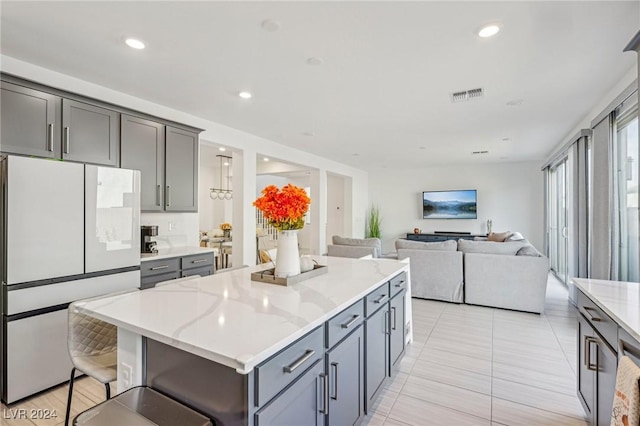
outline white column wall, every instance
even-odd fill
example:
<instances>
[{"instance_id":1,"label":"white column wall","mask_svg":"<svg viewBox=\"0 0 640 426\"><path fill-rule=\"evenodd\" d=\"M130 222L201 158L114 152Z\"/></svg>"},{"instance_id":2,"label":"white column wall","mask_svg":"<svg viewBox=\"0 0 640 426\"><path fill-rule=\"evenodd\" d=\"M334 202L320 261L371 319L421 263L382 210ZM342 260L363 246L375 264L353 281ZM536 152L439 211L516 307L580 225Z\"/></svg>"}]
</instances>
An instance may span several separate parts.
<instances>
[{"instance_id":1,"label":"white column wall","mask_svg":"<svg viewBox=\"0 0 640 426\"><path fill-rule=\"evenodd\" d=\"M233 153L233 180L234 186L233 209L233 223L239 226L234 225L233 236L233 266L250 265L256 265L256 228L255 211L252 204L255 199L256 179L256 152L250 149L246 149L242 151Z\"/></svg>"}]
</instances>

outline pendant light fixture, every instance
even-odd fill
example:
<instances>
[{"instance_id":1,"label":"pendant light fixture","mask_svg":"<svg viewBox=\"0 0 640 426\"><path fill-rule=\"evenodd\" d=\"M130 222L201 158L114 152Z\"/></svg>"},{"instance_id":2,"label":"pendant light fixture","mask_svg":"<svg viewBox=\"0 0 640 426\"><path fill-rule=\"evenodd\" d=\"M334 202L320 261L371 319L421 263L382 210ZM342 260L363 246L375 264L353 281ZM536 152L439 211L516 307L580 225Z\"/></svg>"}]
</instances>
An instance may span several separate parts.
<instances>
[{"instance_id":1,"label":"pendant light fixture","mask_svg":"<svg viewBox=\"0 0 640 426\"><path fill-rule=\"evenodd\" d=\"M214 200L232 200L232 191L230 188L230 181L231 157L223 155L217 155L220 164L219 171L219 188L210 188L210 198ZM223 184L223 180L227 182Z\"/></svg>"}]
</instances>

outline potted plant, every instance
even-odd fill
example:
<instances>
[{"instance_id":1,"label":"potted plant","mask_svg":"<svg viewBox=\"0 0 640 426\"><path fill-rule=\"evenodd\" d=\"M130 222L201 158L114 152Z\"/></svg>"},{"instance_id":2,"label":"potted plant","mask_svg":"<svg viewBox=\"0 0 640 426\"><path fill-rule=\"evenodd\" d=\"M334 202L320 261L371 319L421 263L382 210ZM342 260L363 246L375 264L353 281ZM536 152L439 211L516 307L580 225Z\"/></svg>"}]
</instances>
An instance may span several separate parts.
<instances>
[{"instance_id":1,"label":"potted plant","mask_svg":"<svg viewBox=\"0 0 640 426\"><path fill-rule=\"evenodd\" d=\"M380 210L378 206L372 205L368 210L365 225L365 238L381 238L381 231L380 227L381 221Z\"/></svg>"}]
</instances>

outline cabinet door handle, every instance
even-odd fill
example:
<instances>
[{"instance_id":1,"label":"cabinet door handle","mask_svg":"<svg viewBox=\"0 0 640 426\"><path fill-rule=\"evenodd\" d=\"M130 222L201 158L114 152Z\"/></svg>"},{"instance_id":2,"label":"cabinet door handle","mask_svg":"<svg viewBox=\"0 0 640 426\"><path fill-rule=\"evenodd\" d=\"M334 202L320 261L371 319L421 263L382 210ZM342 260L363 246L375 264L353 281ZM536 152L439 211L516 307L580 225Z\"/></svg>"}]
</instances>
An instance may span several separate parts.
<instances>
[{"instance_id":1,"label":"cabinet door handle","mask_svg":"<svg viewBox=\"0 0 640 426\"><path fill-rule=\"evenodd\" d=\"M159 206L161 205L161 199L160 201L161 193L161 186L159 185L157 185L156 194L156 205Z\"/></svg>"},{"instance_id":2,"label":"cabinet door handle","mask_svg":"<svg viewBox=\"0 0 640 426\"><path fill-rule=\"evenodd\" d=\"M196 259L198 260L193 260L191 263L195 264L202 263L207 261L207 259Z\"/></svg>"},{"instance_id":3,"label":"cabinet door handle","mask_svg":"<svg viewBox=\"0 0 640 426\"><path fill-rule=\"evenodd\" d=\"M163 266L159 266L150 268L150 270L155 271L153 270L158 270L165 269L169 268L169 265L161 265Z\"/></svg>"},{"instance_id":4,"label":"cabinet door handle","mask_svg":"<svg viewBox=\"0 0 640 426\"><path fill-rule=\"evenodd\" d=\"M166 206L170 206L171 205L171 201L170 194L171 194L170 190L170 186L168 184L166 187L166 192L165 196L166 200Z\"/></svg>"},{"instance_id":5,"label":"cabinet door handle","mask_svg":"<svg viewBox=\"0 0 640 426\"><path fill-rule=\"evenodd\" d=\"M49 132L48 133L48 151L53 152L54 150L54 126L53 124L49 124L48 127Z\"/></svg>"},{"instance_id":6,"label":"cabinet door handle","mask_svg":"<svg viewBox=\"0 0 640 426\"><path fill-rule=\"evenodd\" d=\"M338 399L338 363L336 362L332 362L330 366L334 368L334 395L330 398L336 400Z\"/></svg>"},{"instance_id":7,"label":"cabinet door handle","mask_svg":"<svg viewBox=\"0 0 640 426\"><path fill-rule=\"evenodd\" d=\"M374 304L378 304L382 303L382 302L387 296L388 295L385 294L381 295L378 299L374 300Z\"/></svg>"},{"instance_id":8,"label":"cabinet door handle","mask_svg":"<svg viewBox=\"0 0 640 426\"><path fill-rule=\"evenodd\" d=\"M70 129L68 126L64 128L64 132L65 136L64 141L64 153L67 154L70 152Z\"/></svg>"},{"instance_id":9,"label":"cabinet door handle","mask_svg":"<svg viewBox=\"0 0 640 426\"><path fill-rule=\"evenodd\" d=\"M310 350L310 349L305 352L305 354L295 361L290 365L283 368L284 372L288 373L292 373L294 371L312 357L314 356L315 352L315 350Z\"/></svg>"},{"instance_id":10,"label":"cabinet door handle","mask_svg":"<svg viewBox=\"0 0 640 426\"><path fill-rule=\"evenodd\" d=\"M405 282L406 281L402 280L397 283L395 285L396 288L402 287Z\"/></svg>"},{"instance_id":11,"label":"cabinet door handle","mask_svg":"<svg viewBox=\"0 0 640 426\"><path fill-rule=\"evenodd\" d=\"M355 323L360 317L360 316L358 313L357 315L353 315L351 321L350 319L347 323L341 324L341 328L346 329L347 329Z\"/></svg>"},{"instance_id":12,"label":"cabinet door handle","mask_svg":"<svg viewBox=\"0 0 640 426\"><path fill-rule=\"evenodd\" d=\"M396 309L395 307L391 307L391 309L393 312L393 321L392 330L396 330L396 324L397 326L396 320L397 322L396 315Z\"/></svg>"},{"instance_id":13,"label":"cabinet door handle","mask_svg":"<svg viewBox=\"0 0 640 426\"><path fill-rule=\"evenodd\" d=\"M588 370L594 371L598 371L598 340L592 337L585 336L585 364ZM592 363L591 358L591 343L596 343L596 358L595 363Z\"/></svg>"},{"instance_id":14,"label":"cabinet door handle","mask_svg":"<svg viewBox=\"0 0 640 426\"><path fill-rule=\"evenodd\" d=\"M601 320L601 318L594 316L591 314L591 310L592 311L598 312L594 309L589 307L583 306L585 307L583 307L585 311L589 316L589 320L595 322L600 322Z\"/></svg>"},{"instance_id":15,"label":"cabinet door handle","mask_svg":"<svg viewBox=\"0 0 640 426\"><path fill-rule=\"evenodd\" d=\"M388 310L384 312L383 321L384 319L384 333L388 335L390 335L389 325L390 319L390 313Z\"/></svg>"},{"instance_id":16,"label":"cabinet door handle","mask_svg":"<svg viewBox=\"0 0 640 426\"><path fill-rule=\"evenodd\" d=\"M320 378L324 379L323 380L323 391L322 389L323 401L322 410L320 410L322 414L327 415L329 414L329 386L328 382L330 377L326 374L320 374Z\"/></svg>"}]
</instances>

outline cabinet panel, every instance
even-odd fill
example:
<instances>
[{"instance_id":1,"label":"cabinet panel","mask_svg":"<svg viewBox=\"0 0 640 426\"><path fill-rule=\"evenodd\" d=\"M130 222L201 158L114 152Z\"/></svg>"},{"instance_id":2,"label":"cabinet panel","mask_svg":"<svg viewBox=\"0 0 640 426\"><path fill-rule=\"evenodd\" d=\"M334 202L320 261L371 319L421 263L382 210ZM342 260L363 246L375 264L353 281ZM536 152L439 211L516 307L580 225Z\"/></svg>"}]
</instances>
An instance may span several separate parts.
<instances>
[{"instance_id":1,"label":"cabinet panel","mask_svg":"<svg viewBox=\"0 0 640 426\"><path fill-rule=\"evenodd\" d=\"M61 132L60 109L61 98L50 94L5 82L0 82L0 89L1 121L0 151L4 152L49 158L60 158L60 136Z\"/></svg>"},{"instance_id":2,"label":"cabinet panel","mask_svg":"<svg viewBox=\"0 0 640 426\"><path fill-rule=\"evenodd\" d=\"M163 178L165 138L163 125L152 121L130 116L123 114L121 118L121 167L139 170L141 171L141 211L162 211L164 204Z\"/></svg>"},{"instance_id":3,"label":"cabinet panel","mask_svg":"<svg viewBox=\"0 0 640 426\"><path fill-rule=\"evenodd\" d=\"M593 405L595 394L595 376L593 371L588 368L587 361L587 351L589 346L588 339L593 338L594 334L593 329L582 315L578 314L578 340L577 345L578 349L577 370L577 390L579 398L588 416L591 417L595 407Z\"/></svg>"},{"instance_id":4,"label":"cabinet panel","mask_svg":"<svg viewBox=\"0 0 640 426\"><path fill-rule=\"evenodd\" d=\"M214 273L213 268L213 265L197 268L193 268L181 271L181 277L183 278L195 276L197 275L201 277L211 275Z\"/></svg>"},{"instance_id":5,"label":"cabinet panel","mask_svg":"<svg viewBox=\"0 0 640 426\"><path fill-rule=\"evenodd\" d=\"M404 303L405 297L405 292L403 291L394 296L390 303L390 361L392 367L396 367L404 354L405 348L404 328L405 318L405 308Z\"/></svg>"},{"instance_id":6,"label":"cabinet panel","mask_svg":"<svg viewBox=\"0 0 640 426\"><path fill-rule=\"evenodd\" d=\"M191 132L167 126L166 131L165 209L168 211L197 211L198 165L198 135Z\"/></svg>"},{"instance_id":7,"label":"cabinet panel","mask_svg":"<svg viewBox=\"0 0 640 426\"><path fill-rule=\"evenodd\" d=\"M62 106L62 117L63 135L62 158L66 160L113 166L118 166L119 162L120 129L119 116L118 112L93 105L67 99L63 99Z\"/></svg>"},{"instance_id":8,"label":"cabinet panel","mask_svg":"<svg viewBox=\"0 0 640 426\"><path fill-rule=\"evenodd\" d=\"M368 294L365 298L365 315L368 317L373 313L384 305L386 305L389 300L389 283L387 282L372 292Z\"/></svg>"},{"instance_id":9,"label":"cabinet panel","mask_svg":"<svg viewBox=\"0 0 640 426\"><path fill-rule=\"evenodd\" d=\"M324 425L324 417L323 410L326 403L325 395L326 377L324 373L323 362L319 359L291 386L272 401L255 414L255 426L276 425L294 425L317 426Z\"/></svg>"},{"instance_id":10,"label":"cabinet panel","mask_svg":"<svg viewBox=\"0 0 640 426\"><path fill-rule=\"evenodd\" d=\"M328 377L329 393L329 402L328 425L353 425L359 422L364 415L364 335L363 326L361 326L333 349L327 352L325 370Z\"/></svg>"},{"instance_id":11,"label":"cabinet panel","mask_svg":"<svg viewBox=\"0 0 640 426\"><path fill-rule=\"evenodd\" d=\"M366 344L365 361L366 377L365 382L366 390L365 409L368 414L374 401L383 387L385 379L388 375L389 361L388 317L389 313L388 303L385 303L384 307L367 319L365 323Z\"/></svg>"},{"instance_id":12,"label":"cabinet panel","mask_svg":"<svg viewBox=\"0 0 640 426\"><path fill-rule=\"evenodd\" d=\"M596 411L597 421L597 425L609 425L611 421L611 417L615 390L617 367L617 354L605 343L603 339L598 338L597 347L597 364L598 368L596 385L597 393L597 406Z\"/></svg>"},{"instance_id":13,"label":"cabinet panel","mask_svg":"<svg viewBox=\"0 0 640 426\"><path fill-rule=\"evenodd\" d=\"M326 347L331 348L357 327L364 321L364 302L361 300L341 312L326 322Z\"/></svg>"}]
</instances>

